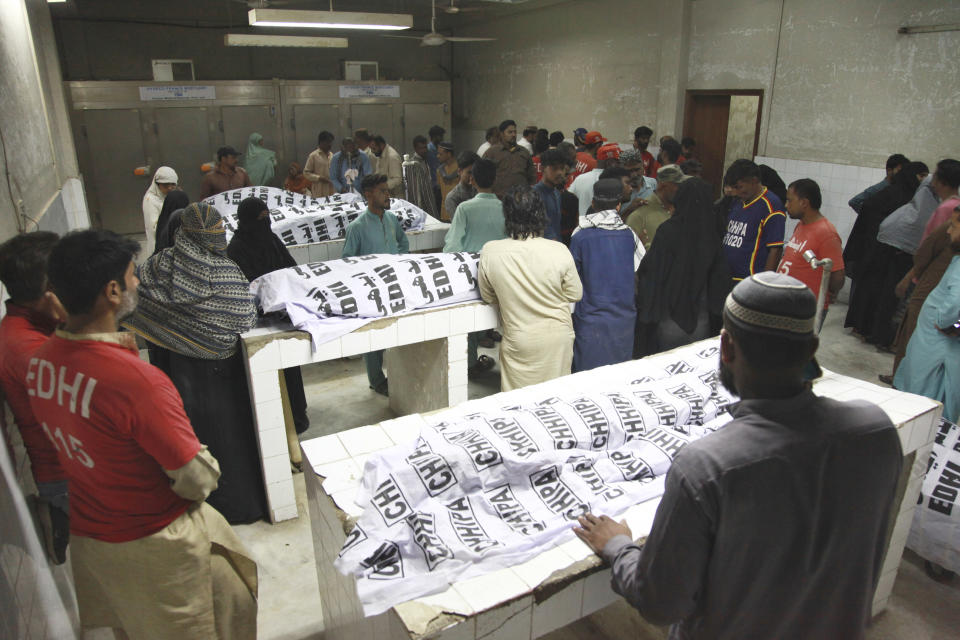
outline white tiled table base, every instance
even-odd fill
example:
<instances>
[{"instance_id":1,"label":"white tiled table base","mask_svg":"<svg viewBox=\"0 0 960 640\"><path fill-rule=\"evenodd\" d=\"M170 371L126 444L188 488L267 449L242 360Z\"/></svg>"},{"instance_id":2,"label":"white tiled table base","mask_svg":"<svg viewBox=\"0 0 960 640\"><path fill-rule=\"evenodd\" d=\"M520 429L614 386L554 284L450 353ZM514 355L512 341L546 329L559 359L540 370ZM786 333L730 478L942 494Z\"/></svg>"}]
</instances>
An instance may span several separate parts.
<instances>
[{"instance_id":1,"label":"white tiled table base","mask_svg":"<svg viewBox=\"0 0 960 640\"><path fill-rule=\"evenodd\" d=\"M472 331L495 328L499 322L497 308L479 301L379 320L323 345L314 352L309 335L286 327L253 330L241 336L269 510L273 523L298 517L289 459L279 381L280 372L286 368L366 353L374 350L387 349L388 370L396 371L391 385L428 386L432 392L422 397L415 411L426 411L458 404L467 400L466 334ZM422 362L417 352L427 352L433 356L442 352L446 367L414 368L404 375L406 358L391 357L391 349L400 346L411 363ZM402 398L411 394L392 393L390 406L399 413L406 413ZM421 380L426 371L430 374L429 380Z\"/></svg>"},{"instance_id":2,"label":"white tiled table base","mask_svg":"<svg viewBox=\"0 0 960 640\"><path fill-rule=\"evenodd\" d=\"M455 583L446 592L404 603L380 615L364 619L352 577L344 577L332 567L347 533L362 510L353 500L361 478L364 463L371 452L414 439L425 422L418 414L303 442L304 464L326 636L327 640L365 638L406 640L413 638L508 640L537 638L611 604L618 598L609 587L610 573L583 543L576 539L564 543L521 565ZM942 406L931 400L828 372L814 385L817 394L842 399L865 399L878 404L898 427L905 459L905 471L898 494L903 497L892 507L892 532L874 599L873 614L883 611L888 601L902 555ZM638 539L644 539L650 530L659 498L632 507L624 516Z\"/></svg>"}]
</instances>

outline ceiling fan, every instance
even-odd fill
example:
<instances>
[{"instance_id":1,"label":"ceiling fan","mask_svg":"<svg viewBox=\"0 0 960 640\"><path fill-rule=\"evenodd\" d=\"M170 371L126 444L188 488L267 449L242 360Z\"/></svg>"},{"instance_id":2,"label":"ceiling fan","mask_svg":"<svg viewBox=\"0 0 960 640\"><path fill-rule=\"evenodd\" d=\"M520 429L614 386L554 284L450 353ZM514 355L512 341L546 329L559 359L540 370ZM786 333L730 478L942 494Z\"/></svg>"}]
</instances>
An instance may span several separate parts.
<instances>
[{"instance_id":1,"label":"ceiling fan","mask_svg":"<svg viewBox=\"0 0 960 640\"><path fill-rule=\"evenodd\" d=\"M478 7L465 7L459 6L455 4L455 0L450 0L450 6L443 6L443 11L448 14L457 14L469 12L475 12L482 11L482 8Z\"/></svg>"},{"instance_id":2,"label":"ceiling fan","mask_svg":"<svg viewBox=\"0 0 960 640\"><path fill-rule=\"evenodd\" d=\"M399 38L415 38L421 40L421 46L439 46L449 42L472 42L493 41L497 38L477 37L464 37L446 36L437 32L436 25L436 0L432 0L431 32L421 37L417 36L387 35L382 37Z\"/></svg>"}]
</instances>

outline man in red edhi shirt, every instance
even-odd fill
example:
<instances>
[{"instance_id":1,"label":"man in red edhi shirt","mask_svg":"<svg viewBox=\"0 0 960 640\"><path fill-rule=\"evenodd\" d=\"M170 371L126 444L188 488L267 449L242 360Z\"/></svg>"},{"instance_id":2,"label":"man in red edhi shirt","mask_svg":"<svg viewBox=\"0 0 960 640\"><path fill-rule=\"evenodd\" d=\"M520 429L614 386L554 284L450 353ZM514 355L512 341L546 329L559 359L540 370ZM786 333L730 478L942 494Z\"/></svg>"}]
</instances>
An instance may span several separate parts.
<instances>
[{"instance_id":1,"label":"man in red edhi shirt","mask_svg":"<svg viewBox=\"0 0 960 640\"><path fill-rule=\"evenodd\" d=\"M39 496L39 513L42 532L49 557L57 564L65 563L69 532L67 481L53 444L33 415L24 383L30 358L36 350L47 341L59 322L65 319L65 313L55 295L49 290L46 273L48 254L60 238L56 233L43 231L19 235L0 245L0 279L10 296L6 306L6 315L0 323L0 386L13 414L28 456Z\"/></svg>"},{"instance_id":2,"label":"man in red edhi shirt","mask_svg":"<svg viewBox=\"0 0 960 640\"><path fill-rule=\"evenodd\" d=\"M192 639L256 637L256 566L222 516L202 500L218 485L219 465L196 437L176 388L163 372L140 359L132 333L117 333L119 321L134 311L137 301L133 259L139 245L109 231L87 230L68 234L51 250L47 276L68 315L65 324L30 358L25 379L32 412L54 443L70 489L71 560L82 627L118 628L132 638Z\"/></svg>"}]
</instances>

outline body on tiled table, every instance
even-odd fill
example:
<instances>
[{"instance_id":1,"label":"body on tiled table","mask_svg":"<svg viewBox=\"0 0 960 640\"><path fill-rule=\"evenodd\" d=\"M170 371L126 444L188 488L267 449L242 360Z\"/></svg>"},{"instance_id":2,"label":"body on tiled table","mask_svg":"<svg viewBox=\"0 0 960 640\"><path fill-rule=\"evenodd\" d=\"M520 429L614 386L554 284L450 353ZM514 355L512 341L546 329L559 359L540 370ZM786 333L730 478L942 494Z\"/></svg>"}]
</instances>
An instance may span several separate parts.
<instances>
[{"instance_id":1,"label":"body on tiled table","mask_svg":"<svg viewBox=\"0 0 960 640\"><path fill-rule=\"evenodd\" d=\"M296 518L297 511L287 445L279 378L282 369L386 349L388 374L391 370L391 408L399 414L428 411L458 404L467 398L466 334L472 331L495 328L499 321L497 308L478 301L380 319L341 337L323 344L315 352L309 334L294 329L287 323L255 328L241 336L246 365L269 510L273 522ZM430 388L432 392L422 397L413 392L418 388Z\"/></svg>"},{"instance_id":2,"label":"body on tiled table","mask_svg":"<svg viewBox=\"0 0 960 640\"><path fill-rule=\"evenodd\" d=\"M585 617L617 600L609 586L610 570L577 539L564 542L519 565L458 582L444 592L403 603L369 620L356 612L363 611L351 579L338 574L332 565L352 524L363 511L354 501L366 458L374 451L412 440L427 423L422 415L409 415L401 418L302 442L312 519L316 508L319 520L312 520L318 575L327 574L320 579L325 625L331 638L361 637L375 624L386 630L383 637L503 640L517 638L536 638ZM905 470L891 512L890 534L872 612L878 614L887 604L900 561L923 474L932 445L941 408L938 402L826 371L813 388L820 395L841 399L868 398L878 404L897 426L905 459ZM640 540L650 532L659 498L633 506L622 516ZM502 398L493 404L510 405L510 398ZM559 387L570 382L551 381ZM630 363L613 366L628 368Z\"/></svg>"}]
</instances>

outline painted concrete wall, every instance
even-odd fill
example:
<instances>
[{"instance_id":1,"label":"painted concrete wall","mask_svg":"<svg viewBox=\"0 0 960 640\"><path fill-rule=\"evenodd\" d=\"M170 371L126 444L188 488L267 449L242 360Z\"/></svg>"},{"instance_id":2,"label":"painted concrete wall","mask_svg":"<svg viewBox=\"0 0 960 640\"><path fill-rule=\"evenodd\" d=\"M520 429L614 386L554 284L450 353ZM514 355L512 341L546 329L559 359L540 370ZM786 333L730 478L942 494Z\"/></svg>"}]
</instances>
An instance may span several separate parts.
<instances>
[{"instance_id":1,"label":"painted concrete wall","mask_svg":"<svg viewBox=\"0 0 960 640\"><path fill-rule=\"evenodd\" d=\"M960 32L900 36L895 30L901 26L960 23L960 3L924 0L698 0L693 4L688 89L760 88L765 90L759 153L767 156L880 167L889 153L898 152L931 163L948 156L957 157L960 132L957 53L960 49Z\"/></svg>"},{"instance_id":2,"label":"painted concrete wall","mask_svg":"<svg viewBox=\"0 0 960 640\"><path fill-rule=\"evenodd\" d=\"M674 133L684 92L687 48L685 38L690 1L667 3L650 0L592 0L588 2L570 2L519 15L507 21L489 22L458 31L454 34L497 37L497 42L454 45L454 124L458 146L477 146L483 139L483 130L509 117L520 125L535 124L553 130L561 129L569 138L576 127L601 130L609 139L628 143L634 128L644 123L660 133Z\"/></svg>"},{"instance_id":3,"label":"painted concrete wall","mask_svg":"<svg viewBox=\"0 0 960 640\"><path fill-rule=\"evenodd\" d=\"M66 229L86 225L86 209L78 176L77 162L66 111L49 12L45 0L9 0L0 3L0 129L2 136L1 170L5 174L9 171L9 180L0 180L0 240L5 240L19 231L40 228ZM54 217L44 220L49 210Z\"/></svg>"},{"instance_id":4,"label":"painted concrete wall","mask_svg":"<svg viewBox=\"0 0 960 640\"><path fill-rule=\"evenodd\" d=\"M895 33L900 25L960 23L960 3L925 0L702 0L689 3L668 3L645 0L578 0L457 31L458 35L497 36L497 43L454 45L454 120L459 146L480 144L483 130L507 117L571 133L576 126L595 127L614 140L627 141L633 128L644 122L659 134L676 132L686 89L764 89L764 100L759 153L776 157L876 167L895 151L933 163L942 157L957 156L956 141L960 139L960 71L954 60L960 45L959 32L905 36Z\"/></svg>"}]
</instances>

